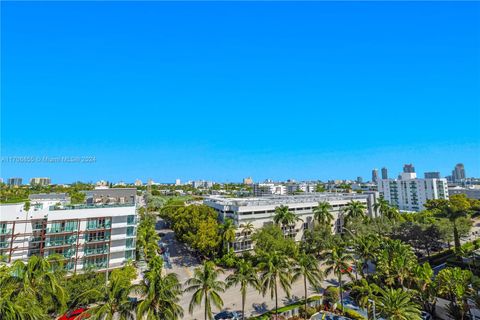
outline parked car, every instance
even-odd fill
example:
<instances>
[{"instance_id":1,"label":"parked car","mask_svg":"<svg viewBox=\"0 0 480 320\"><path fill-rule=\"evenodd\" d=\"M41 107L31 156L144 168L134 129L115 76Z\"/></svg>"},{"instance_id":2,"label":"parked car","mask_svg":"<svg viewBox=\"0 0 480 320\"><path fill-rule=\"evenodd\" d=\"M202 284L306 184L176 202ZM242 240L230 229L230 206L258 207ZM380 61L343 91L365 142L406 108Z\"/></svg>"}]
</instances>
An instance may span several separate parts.
<instances>
[{"instance_id":1,"label":"parked car","mask_svg":"<svg viewBox=\"0 0 480 320\"><path fill-rule=\"evenodd\" d=\"M222 311L214 316L214 319L217 320L240 320L241 318L241 317L240 313L233 311Z\"/></svg>"},{"instance_id":2,"label":"parked car","mask_svg":"<svg viewBox=\"0 0 480 320\"><path fill-rule=\"evenodd\" d=\"M89 309L85 308L80 308L73 310L66 313L57 320L75 320L86 319L90 316L86 311Z\"/></svg>"},{"instance_id":3,"label":"parked car","mask_svg":"<svg viewBox=\"0 0 480 320\"><path fill-rule=\"evenodd\" d=\"M431 320L433 319L431 315L427 312L426 311L422 311L421 316L422 320Z\"/></svg>"}]
</instances>

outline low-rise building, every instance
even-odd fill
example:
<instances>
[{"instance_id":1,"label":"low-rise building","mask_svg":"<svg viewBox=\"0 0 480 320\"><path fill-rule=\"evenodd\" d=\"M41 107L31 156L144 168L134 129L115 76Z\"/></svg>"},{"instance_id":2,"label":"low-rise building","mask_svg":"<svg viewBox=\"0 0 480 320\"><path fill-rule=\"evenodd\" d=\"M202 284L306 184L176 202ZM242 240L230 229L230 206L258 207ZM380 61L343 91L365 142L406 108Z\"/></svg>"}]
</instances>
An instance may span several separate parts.
<instances>
[{"instance_id":1,"label":"low-rise building","mask_svg":"<svg viewBox=\"0 0 480 320\"><path fill-rule=\"evenodd\" d=\"M272 183L259 183L253 185L253 192L254 196L261 197L259 196L279 195L283 195L287 194L287 187L284 185Z\"/></svg>"},{"instance_id":2,"label":"low-rise building","mask_svg":"<svg viewBox=\"0 0 480 320\"><path fill-rule=\"evenodd\" d=\"M473 188L475 187L467 188L458 186L454 186L456 187L448 188L449 195L460 194L465 194L468 198L480 200L480 186L477 188Z\"/></svg>"},{"instance_id":3,"label":"low-rise building","mask_svg":"<svg viewBox=\"0 0 480 320\"><path fill-rule=\"evenodd\" d=\"M86 196L86 204L109 204L111 203L116 204L135 204L136 200L136 188L97 188L93 190L83 191Z\"/></svg>"},{"instance_id":4,"label":"low-rise building","mask_svg":"<svg viewBox=\"0 0 480 320\"><path fill-rule=\"evenodd\" d=\"M358 201L365 204L366 208L366 214L371 217L375 217L377 214L374 209L374 204L377 199L378 194L374 192L362 194L349 194L317 193L297 195L279 196L275 195L259 197L245 198L238 198L210 197L204 200L204 204L212 208L217 211L221 220L228 218L233 220L237 228L236 241L232 244L235 252L239 252L252 249L253 245L251 238L251 234L245 234L241 228L250 222L255 229L261 228L266 225L273 223L276 208L280 206L288 206L290 211L302 220L300 220L292 225L282 227L284 234L299 242L303 237L304 230L313 227L313 221L314 217L313 210L321 202L328 202L332 207L331 212L334 217L333 226L333 232L341 232L343 225L343 210L351 200Z\"/></svg>"},{"instance_id":5,"label":"low-rise building","mask_svg":"<svg viewBox=\"0 0 480 320\"><path fill-rule=\"evenodd\" d=\"M135 248L136 228L137 220L135 203L130 203L103 205L68 205L64 200L64 195L56 197L31 197L31 207L27 212L23 203L17 204L1 205L0 226L0 254L9 263L19 260L27 261L29 257L35 255L45 257L55 254L63 255L66 269L72 272L88 269L104 270L123 266L127 261L135 259Z\"/></svg>"}]
</instances>

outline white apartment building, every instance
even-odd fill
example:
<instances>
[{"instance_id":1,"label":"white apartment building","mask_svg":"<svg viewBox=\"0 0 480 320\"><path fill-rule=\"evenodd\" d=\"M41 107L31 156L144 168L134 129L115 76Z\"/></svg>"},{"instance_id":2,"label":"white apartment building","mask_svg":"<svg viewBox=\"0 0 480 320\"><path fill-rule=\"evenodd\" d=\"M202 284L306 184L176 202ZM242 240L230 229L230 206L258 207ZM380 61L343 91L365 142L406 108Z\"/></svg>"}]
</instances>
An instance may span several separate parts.
<instances>
[{"instance_id":1,"label":"white apartment building","mask_svg":"<svg viewBox=\"0 0 480 320\"><path fill-rule=\"evenodd\" d=\"M361 202L365 204L367 208L367 215L372 217L376 216L373 206L379 194L372 192L370 193L357 194L313 193L309 194L282 196L273 195L269 196L246 198L225 198L217 196L213 196L204 200L204 204L212 208L218 212L221 220L228 218L232 219L237 227L236 241L233 244L234 251L239 252L252 249L251 233L245 235L242 231L242 227L248 223L252 223L255 229L261 228L266 225L273 223L273 218L275 214L275 209L281 205L288 206L291 212L295 213L301 220L292 225L283 227L284 233L296 241L302 241L304 230L313 226L313 209L321 202L327 201L332 207L331 212L334 217L333 226L334 232L341 232L343 224L343 219L342 215L344 207L352 200Z\"/></svg>"},{"instance_id":2,"label":"white apartment building","mask_svg":"<svg viewBox=\"0 0 480 320\"><path fill-rule=\"evenodd\" d=\"M260 196L279 195L286 195L288 191L286 186L285 185L270 183L259 183L253 185L253 192L254 196Z\"/></svg>"},{"instance_id":3,"label":"white apartment building","mask_svg":"<svg viewBox=\"0 0 480 320\"><path fill-rule=\"evenodd\" d=\"M31 186L35 186L33 185L40 186L47 186L51 184L51 179L47 177L37 177L35 178L31 178L30 183Z\"/></svg>"},{"instance_id":4,"label":"white apartment building","mask_svg":"<svg viewBox=\"0 0 480 320\"><path fill-rule=\"evenodd\" d=\"M410 211L418 211L423 210L426 202L431 199L448 199L449 194L448 189L447 180L442 178L438 179L422 179L416 178L416 173L412 172L404 173L397 179L381 179L378 183L378 190L381 196L393 206L394 206L401 210Z\"/></svg>"},{"instance_id":5,"label":"white apartment building","mask_svg":"<svg viewBox=\"0 0 480 320\"><path fill-rule=\"evenodd\" d=\"M18 260L26 261L31 255L37 255L45 257L54 254L64 255L66 269L73 272L89 268L100 270L104 270L123 266L127 261L135 259L135 243L137 218L135 203L91 205L67 205L66 201L62 201L63 196L58 198L52 197L48 199L31 199L31 207L28 211L24 211L24 204L0 205L0 255L9 263Z\"/></svg>"}]
</instances>

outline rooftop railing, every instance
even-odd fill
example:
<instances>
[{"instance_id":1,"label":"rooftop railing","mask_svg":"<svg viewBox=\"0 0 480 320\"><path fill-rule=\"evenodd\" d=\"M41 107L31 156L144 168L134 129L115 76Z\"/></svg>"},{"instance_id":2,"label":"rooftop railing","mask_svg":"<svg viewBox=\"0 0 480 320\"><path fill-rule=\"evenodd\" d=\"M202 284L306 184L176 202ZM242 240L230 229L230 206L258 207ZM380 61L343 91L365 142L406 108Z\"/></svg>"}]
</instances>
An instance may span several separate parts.
<instances>
[{"instance_id":1,"label":"rooftop railing","mask_svg":"<svg viewBox=\"0 0 480 320\"><path fill-rule=\"evenodd\" d=\"M64 205L56 206L54 205L49 207L50 212L51 211L60 210L69 210L90 209L110 208L121 207L133 207L136 205L133 203L127 203L123 204L110 204L90 205L83 204L77 205Z\"/></svg>"}]
</instances>

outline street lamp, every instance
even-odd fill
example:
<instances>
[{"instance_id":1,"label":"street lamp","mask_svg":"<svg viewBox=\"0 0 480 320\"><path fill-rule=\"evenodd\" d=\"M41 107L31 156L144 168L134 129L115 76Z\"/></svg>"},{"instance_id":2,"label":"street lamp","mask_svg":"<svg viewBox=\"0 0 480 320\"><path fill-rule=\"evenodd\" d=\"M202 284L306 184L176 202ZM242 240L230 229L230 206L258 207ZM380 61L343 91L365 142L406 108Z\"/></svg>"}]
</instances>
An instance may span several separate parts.
<instances>
[{"instance_id":1,"label":"street lamp","mask_svg":"<svg viewBox=\"0 0 480 320\"><path fill-rule=\"evenodd\" d=\"M372 299L368 299L368 302L372 304L373 318L375 320L376 320L376 315L375 304L375 300ZM368 310L367 311L368 313Z\"/></svg>"}]
</instances>

